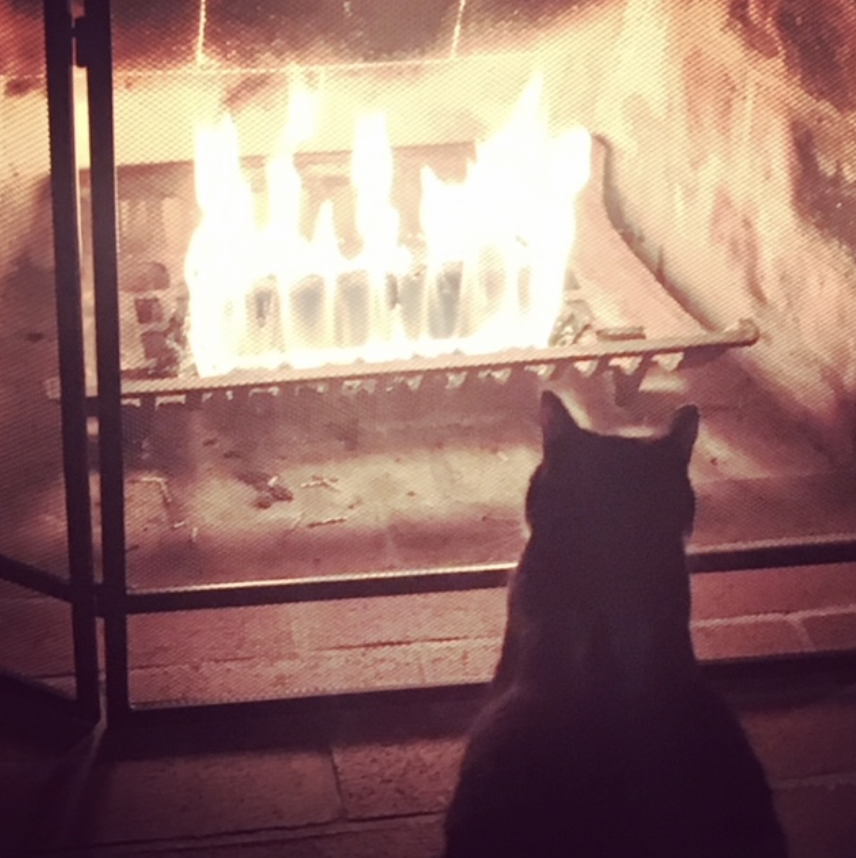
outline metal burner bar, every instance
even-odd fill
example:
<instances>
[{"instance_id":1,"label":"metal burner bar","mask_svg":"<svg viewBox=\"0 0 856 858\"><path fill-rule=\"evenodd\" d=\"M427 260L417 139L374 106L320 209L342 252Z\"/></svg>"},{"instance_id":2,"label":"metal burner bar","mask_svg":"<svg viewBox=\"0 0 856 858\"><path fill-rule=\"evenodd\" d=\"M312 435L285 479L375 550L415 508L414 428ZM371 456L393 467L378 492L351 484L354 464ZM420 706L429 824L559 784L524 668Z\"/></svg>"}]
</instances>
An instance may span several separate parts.
<instances>
[{"instance_id":1,"label":"metal burner bar","mask_svg":"<svg viewBox=\"0 0 856 858\"><path fill-rule=\"evenodd\" d=\"M338 382L486 370L499 371L518 367L541 366L557 369L563 365L581 362L595 362L597 372L613 371L619 379L626 380L622 388L626 396L629 388L638 389L646 372L657 359L672 356L678 358L668 363L669 369L678 370L688 366L696 366L716 358L729 349L754 345L760 336L754 321L743 319L732 329L719 332L708 332L685 337L673 337L647 340L643 338L575 345L558 348L508 350L498 353L475 355L452 355L377 363L355 363L344 365L330 365L308 369L238 370L226 375L202 378L182 377L123 381L121 395L124 400L131 400L181 396L195 397L219 391L235 391L303 384ZM47 383L50 398L59 398L59 389L55 379ZM92 406L97 400L97 389L91 386L86 393ZM616 362L622 359L637 359L629 370Z\"/></svg>"}]
</instances>

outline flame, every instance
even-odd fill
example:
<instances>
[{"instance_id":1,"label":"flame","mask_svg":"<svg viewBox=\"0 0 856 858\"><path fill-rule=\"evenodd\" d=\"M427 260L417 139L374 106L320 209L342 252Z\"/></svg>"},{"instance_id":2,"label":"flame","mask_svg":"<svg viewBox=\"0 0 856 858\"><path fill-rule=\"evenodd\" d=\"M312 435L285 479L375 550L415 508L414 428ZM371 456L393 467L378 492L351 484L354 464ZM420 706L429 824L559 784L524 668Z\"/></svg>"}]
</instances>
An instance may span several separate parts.
<instances>
[{"instance_id":1,"label":"flame","mask_svg":"<svg viewBox=\"0 0 856 858\"><path fill-rule=\"evenodd\" d=\"M351 165L355 225L361 245L356 255L345 257L336 232L332 201L321 204L311 237L301 235L302 182L293 158L298 147L312 139L317 117L317 102L309 92L295 92L278 151L266 163L268 208L265 221L257 225L252 191L241 169L238 133L229 115L196 133L196 195L202 216L186 254L185 277L190 293L190 345L199 375L222 374L239 367L314 366L358 360L376 361L457 352L476 354L517 347L546 346L561 307L567 267L575 236L575 198L590 178L591 137L585 129L576 128L551 136L538 76L524 92L506 125L478 146L462 183L444 182L427 166L422 169L420 219L425 254L418 265L400 239L400 216L391 202L395 164L383 113L367 114L357 121Z\"/></svg>"}]
</instances>

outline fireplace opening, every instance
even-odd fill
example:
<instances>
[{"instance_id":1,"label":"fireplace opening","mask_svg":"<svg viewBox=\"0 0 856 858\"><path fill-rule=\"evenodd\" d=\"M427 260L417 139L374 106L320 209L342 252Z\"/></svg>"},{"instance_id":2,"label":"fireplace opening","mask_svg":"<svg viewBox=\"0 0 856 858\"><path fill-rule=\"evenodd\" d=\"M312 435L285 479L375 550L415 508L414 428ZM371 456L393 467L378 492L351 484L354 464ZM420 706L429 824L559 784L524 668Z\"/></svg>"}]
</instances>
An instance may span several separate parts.
<instances>
[{"instance_id":1,"label":"fireplace opening","mask_svg":"<svg viewBox=\"0 0 856 858\"><path fill-rule=\"evenodd\" d=\"M684 401L700 404L704 427L692 469L701 510L692 548L699 555L763 540L821 540L852 531L856 513L851 481L854 430L853 249L846 215L852 208L849 84L843 69L824 70L806 33L834 25L820 15L798 26L791 4L692 2L679 10L662 0L515 3L504 0L432 0L404 13L385 0L316 3L112 0L111 9L116 278L116 318L99 295L96 236L100 117L89 115L87 86L98 41L75 5L78 68L72 74L80 229L81 324L95 579L102 591L140 599L127 627L140 701L180 700L153 628L177 638L195 622L240 637L256 622L283 632L288 681L294 691L440 682L444 669L425 655L418 670L402 655L400 675L336 675L340 650L414 644L399 615L420 612L405 583L479 575L494 588L518 557L526 538L521 502L538 455L537 396L546 387L560 391L583 424L600 429L655 432ZM3 188L3 360L0 489L14 491L16 508L0 513L0 553L66 580L67 509L59 421L63 399L52 279L50 166L41 18L10 0L1 7L0 37L20 47L2 63ZM485 668L502 602L466 583L467 592L423 595L427 620L413 620L427 640L469 652L464 629L476 614L472 663ZM117 330L121 461L104 461L104 378L96 339ZM289 583L325 589L328 579L345 583L330 605L285 605ZM122 529L102 529L102 509L116 507L105 470L119 476ZM228 646L214 660L228 665L257 653L253 638ZM120 584L107 550L110 540L123 557ZM216 610L217 593L227 593L232 620ZM845 19L834 39L856 40Z\"/></svg>"}]
</instances>

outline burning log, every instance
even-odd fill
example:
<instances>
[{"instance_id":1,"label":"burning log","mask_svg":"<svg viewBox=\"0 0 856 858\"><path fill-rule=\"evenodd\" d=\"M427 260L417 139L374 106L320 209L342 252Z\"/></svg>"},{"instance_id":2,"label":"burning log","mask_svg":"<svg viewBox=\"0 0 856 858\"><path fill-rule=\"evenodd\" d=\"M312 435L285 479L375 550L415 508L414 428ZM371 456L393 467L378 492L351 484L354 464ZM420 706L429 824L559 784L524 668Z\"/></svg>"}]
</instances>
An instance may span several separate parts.
<instances>
[{"instance_id":1,"label":"burning log","mask_svg":"<svg viewBox=\"0 0 856 858\"><path fill-rule=\"evenodd\" d=\"M247 341L254 351L265 353L282 351L285 345L283 341L280 302L276 277L272 275L267 275L256 282L247 297L246 315L247 319Z\"/></svg>"},{"instance_id":2,"label":"burning log","mask_svg":"<svg viewBox=\"0 0 856 858\"><path fill-rule=\"evenodd\" d=\"M267 223L257 223L255 193L242 168L237 128L228 116L198 131L195 179L202 217L190 243L185 267L192 296L201 316L191 329L191 343L200 376L223 374L241 367L320 366L358 360L383 361L458 352L473 353L509 348L545 346L561 300L563 272L574 236L574 200L590 173L591 136L581 128L551 135L541 103L541 81L536 78L524 92L507 125L478 146L463 182L443 180L423 164L419 224L416 248L402 244L402 218L392 203L394 160L383 113L361 115L355 124L347 207L352 210L353 234L341 231L344 218L334 197L321 198L311 239L300 230L305 182L297 167L296 146L311 137L315 105L307 102L305 114L290 117L283 150L272 154L266 163Z\"/></svg>"}]
</instances>

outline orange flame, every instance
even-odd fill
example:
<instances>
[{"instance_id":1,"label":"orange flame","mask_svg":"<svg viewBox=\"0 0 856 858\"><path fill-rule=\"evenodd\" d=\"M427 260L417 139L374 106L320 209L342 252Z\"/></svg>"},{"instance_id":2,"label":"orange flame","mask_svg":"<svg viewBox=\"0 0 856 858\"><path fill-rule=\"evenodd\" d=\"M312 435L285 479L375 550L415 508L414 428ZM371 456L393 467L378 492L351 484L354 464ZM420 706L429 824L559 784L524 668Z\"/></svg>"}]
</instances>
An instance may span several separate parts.
<instances>
[{"instance_id":1,"label":"orange flame","mask_svg":"<svg viewBox=\"0 0 856 858\"><path fill-rule=\"evenodd\" d=\"M357 122L351 168L356 224L363 246L355 258L347 259L340 252L330 200L321 205L310 241L300 231L302 184L294 160L295 149L312 136L315 106L309 96L296 97L279 152L267 161L268 211L266 223L256 226L252 192L241 171L237 130L228 116L196 133L196 193L202 216L187 253L185 275L190 293L190 344L199 375L222 374L239 367L314 366L358 360L377 361L456 352L487 353L514 347L545 346L561 307L568 262L575 235L575 199L590 177L591 138L581 127L551 137L541 98L541 81L536 78L523 94L507 125L478 146L462 183L444 183L427 167L423 168L420 220L425 247L425 266L414 267L411 252L400 243L400 216L392 205L393 159L383 113L365 115Z\"/></svg>"}]
</instances>

